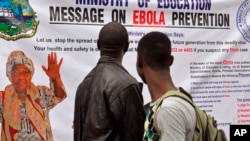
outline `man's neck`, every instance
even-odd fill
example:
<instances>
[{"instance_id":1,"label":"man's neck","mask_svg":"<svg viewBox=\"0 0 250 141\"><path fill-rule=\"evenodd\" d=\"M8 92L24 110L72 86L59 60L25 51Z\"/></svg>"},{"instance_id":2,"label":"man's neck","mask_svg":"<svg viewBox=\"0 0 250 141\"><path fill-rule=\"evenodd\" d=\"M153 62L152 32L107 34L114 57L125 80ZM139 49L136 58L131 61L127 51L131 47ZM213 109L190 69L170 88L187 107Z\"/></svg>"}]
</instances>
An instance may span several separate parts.
<instances>
[{"instance_id":1,"label":"man's neck","mask_svg":"<svg viewBox=\"0 0 250 141\"><path fill-rule=\"evenodd\" d=\"M172 90L176 90L177 89L174 85L172 81L171 77L169 73L150 73L153 75L148 75L148 77L146 79L149 91L151 96L152 102L156 101L159 98L163 95L168 91Z\"/></svg>"}]
</instances>

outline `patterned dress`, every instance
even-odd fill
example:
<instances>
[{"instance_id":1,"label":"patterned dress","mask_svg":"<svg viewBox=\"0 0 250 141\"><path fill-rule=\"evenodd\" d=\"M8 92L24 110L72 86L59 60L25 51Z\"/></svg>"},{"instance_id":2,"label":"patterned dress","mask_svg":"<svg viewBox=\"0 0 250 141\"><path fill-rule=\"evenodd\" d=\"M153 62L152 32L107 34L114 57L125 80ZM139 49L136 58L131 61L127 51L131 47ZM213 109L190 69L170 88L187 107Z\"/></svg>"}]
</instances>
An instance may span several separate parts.
<instances>
[{"instance_id":1,"label":"patterned dress","mask_svg":"<svg viewBox=\"0 0 250 141\"><path fill-rule=\"evenodd\" d=\"M12 85L7 86L4 91L0 92L0 121L2 124L1 137L1 141L53 141L53 137L50 124L49 115L49 111L56 105L62 101L65 97L63 99L55 97L53 86L52 82L51 88L44 86L37 86L37 87L32 84L30 88L27 90L27 94L25 104L22 104L18 99L17 94L14 90Z\"/></svg>"}]
</instances>

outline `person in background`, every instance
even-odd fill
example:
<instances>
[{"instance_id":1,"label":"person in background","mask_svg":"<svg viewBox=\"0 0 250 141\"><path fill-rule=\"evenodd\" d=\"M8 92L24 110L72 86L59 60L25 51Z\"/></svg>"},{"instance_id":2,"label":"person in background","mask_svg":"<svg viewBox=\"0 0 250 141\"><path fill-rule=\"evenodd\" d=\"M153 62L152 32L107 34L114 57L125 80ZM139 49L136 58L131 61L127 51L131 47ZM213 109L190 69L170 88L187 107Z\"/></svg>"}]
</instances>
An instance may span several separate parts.
<instances>
[{"instance_id":1,"label":"person in background","mask_svg":"<svg viewBox=\"0 0 250 141\"><path fill-rule=\"evenodd\" d=\"M53 141L53 139L49 117L49 111L55 106L66 98L66 94L63 83L60 77L60 69L63 59L57 62L57 57L56 53L52 53L48 54L48 67L42 66L42 68L50 80L50 88L43 86L37 86L31 82L35 69L32 60L27 57L24 52L17 50L10 53L6 65L6 72L7 76L11 83L5 87L4 91L0 91L0 121L2 124L1 137L1 141Z\"/></svg>"},{"instance_id":2,"label":"person in background","mask_svg":"<svg viewBox=\"0 0 250 141\"><path fill-rule=\"evenodd\" d=\"M162 97L170 92L182 91L182 89L177 87L173 84L170 72L170 67L172 64L174 59L171 53L171 42L169 38L164 34L160 32L154 31L156 32L151 32L142 37L138 44L137 55L137 71L143 82L147 84L150 94L152 100L150 104L150 107L147 113L147 118L145 122L145 130L143 140L144 141L192 141L193 136L195 128L196 120L196 114L194 108L186 101L181 98L177 97L170 97L163 99L160 107L157 111L154 105L158 105Z\"/></svg>"},{"instance_id":3,"label":"person in background","mask_svg":"<svg viewBox=\"0 0 250 141\"><path fill-rule=\"evenodd\" d=\"M129 45L128 33L124 26L116 22L110 22L101 29L97 45L100 51L100 58L96 65L83 80L77 89L75 99L74 122L74 141L141 141L143 136L144 129L145 113L143 106L143 99L140 87L137 81L128 72L122 65L123 57L127 50Z\"/></svg>"}]
</instances>

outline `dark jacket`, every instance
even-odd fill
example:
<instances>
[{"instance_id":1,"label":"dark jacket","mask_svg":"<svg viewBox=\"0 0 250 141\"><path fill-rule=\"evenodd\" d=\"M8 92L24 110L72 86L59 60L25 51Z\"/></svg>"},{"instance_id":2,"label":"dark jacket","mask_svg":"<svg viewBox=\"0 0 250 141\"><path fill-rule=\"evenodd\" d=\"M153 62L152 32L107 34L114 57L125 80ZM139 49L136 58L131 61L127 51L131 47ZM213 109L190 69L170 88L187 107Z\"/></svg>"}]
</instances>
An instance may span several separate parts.
<instances>
[{"instance_id":1,"label":"dark jacket","mask_svg":"<svg viewBox=\"0 0 250 141\"><path fill-rule=\"evenodd\" d=\"M145 113L143 107L143 99L141 94L141 90L137 82L121 65L117 64L113 58L105 56L106 57L101 57L97 65L86 77L83 81L78 87L76 94L75 100L74 123L74 141L141 141L143 136L144 129Z\"/></svg>"}]
</instances>

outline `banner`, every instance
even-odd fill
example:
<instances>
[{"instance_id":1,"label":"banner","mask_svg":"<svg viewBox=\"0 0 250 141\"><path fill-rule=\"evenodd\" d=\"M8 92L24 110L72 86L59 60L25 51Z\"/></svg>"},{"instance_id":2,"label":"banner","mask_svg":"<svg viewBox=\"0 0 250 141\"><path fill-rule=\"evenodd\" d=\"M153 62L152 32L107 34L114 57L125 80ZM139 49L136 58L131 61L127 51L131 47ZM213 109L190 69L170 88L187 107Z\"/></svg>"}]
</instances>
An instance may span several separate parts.
<instances>
[{"instance_id":1,"label":"banner","mask_svg":"<svg viewBox=\"0 0 250 141\"><path fill-rule=\"evenodd\" d=\"M171 68L171 75L176 86L182 87L191 93L194 101L198 105L208 113L214 116L218 123L220 128L224 129L229 139L229 126L232 124L250 124L250 50L249 46L250 40L250 0L244 0L140 0L136 1L128 0L52 0L34 1L2 0L0 3L0 49L1 47L0 56L0 86L2 90L10 83L6 75L6 66L7 58L11 51L16 50L22 50L29 57L33 60L35 67L35 72L31 81L37 85L45 85L49 86L49 80L41 67L43 65L47 66L47 55L52 51L57 53L58 57L64 59L61 69L61 77L64 83L68 96L65 100L49 112L55 141L69 141L73 140L73 131L72 127L73 121L74 103L75 93L78 86L91 69L95 66L99 58L100 54L96 44L98 38L98 34L103 25L111 21L116 21L124 25L128 32L130 45L128 51L125 55L123 61L124 66L138 81L142 81L136 71L136 58L137 44L141 37L151 31L160 31L168 35L172 43L172 50L174 58L174 62ZM151 99L146 84L143 88L144 104L148 103Z\"/></svg>"}]
</instances>

